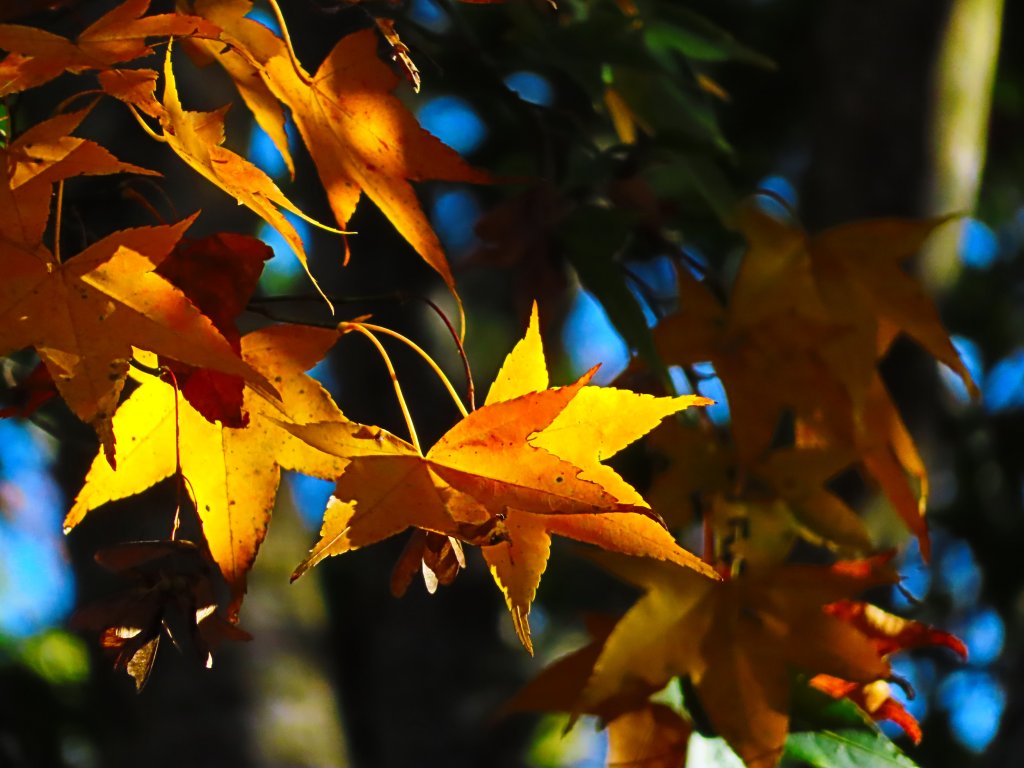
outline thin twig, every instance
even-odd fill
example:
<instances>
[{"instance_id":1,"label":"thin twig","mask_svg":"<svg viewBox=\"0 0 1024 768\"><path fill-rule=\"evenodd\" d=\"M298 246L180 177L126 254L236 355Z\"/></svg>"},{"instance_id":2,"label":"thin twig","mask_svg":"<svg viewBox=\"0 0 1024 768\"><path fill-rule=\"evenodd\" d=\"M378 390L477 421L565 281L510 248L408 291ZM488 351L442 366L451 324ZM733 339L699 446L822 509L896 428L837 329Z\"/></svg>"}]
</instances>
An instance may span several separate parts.
<instances>
[{"instance_id":1,"label":"thin twig","mask_svg":"<svg viewBox=\"0 0 1024 768\"><path fill-rule=\"evenodd\" d=\"M156 377L161 378L163 374L163 368L150 366L133 357L128 360L130 366L140 371Z\"/></svg>"}]
</instances>

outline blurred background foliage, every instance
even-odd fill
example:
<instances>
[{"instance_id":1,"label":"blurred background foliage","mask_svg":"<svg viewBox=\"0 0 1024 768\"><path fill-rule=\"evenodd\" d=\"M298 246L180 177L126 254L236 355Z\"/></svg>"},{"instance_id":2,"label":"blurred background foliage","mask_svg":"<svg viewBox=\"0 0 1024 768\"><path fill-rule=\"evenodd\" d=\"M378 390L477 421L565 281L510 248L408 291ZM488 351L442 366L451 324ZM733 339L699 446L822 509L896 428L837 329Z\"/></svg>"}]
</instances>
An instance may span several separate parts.
<instances>
[{"instance_id":1,"label":"blurred background foliage","mask_svg":"<svg viewBox=\"0 0 1024 768\"><path fill-rule=\"evenodd\" d=\"M1024 570L1019 566L1024 532L1024 157L1019 138L1024 110L1024 20L1021 7L987 0L561 0L557 10L544 0L481 7L442 0L298 0L283 4L300 56L310 69L342 35L392 17L422 75L422 92L400 91L425 127L503 182L487 188L440 183L421 185L422 198L454 264L471 323L466 347L479 384L488 381L523 326L530 301L538 298L555 381L563 382L600 361L604 383L621 373L633 352L660 369L648 328L675 305L673 265L690 265L730 281L742 250L728 219L737 201L761 189L760 203L793 211L809 230L869 216L963 212L962 224L914 265L931 289L983 396L972 403L955 378L909 345L897 345L884 367L887 381L921 447L932 478L933 563L926 567L913 544L900 555L905 590L892 592L890 608L957 633L971 649L968 664L925 653L896 660L896 669L918 692L906 705L923 721L924 741L907 753L928 767L1024 765ZM502 704L544 662L583 643L582 612L630 605L631 592L566 550L555 556L532 615L537 659L521 653L499 597L478 560L453 587L431 597L417 587L400 601L389 596L388 575L402 543L394 541L332 561L289 588L286 576L313 540L330 484L292 476L256 567L242 621L256 641L221 654L211 673L174 653L162 653L149 687L137 697L129 680L116 677L91 644L62 628L75 603L110 588L90 557L95 548L162 528L173 507L165 488L102 510L65 541L60 520L92 454L91 435L57 407L40 412L37 424L0 421L0 764L14 766L592 766L603 765L603 736L584 723L563 738L563 718L497 718ZM378 212L362 204L353 223L353 263L341 270L338 242L296 220L324 289L344 297L343 316L365 313L426 343L454 378L461 367L442 326L415 295L427 296L451 311L451 301ZM253 231L254 222L146 142L118 108L102 103L88 126L123 159L166 170L166 197L206 209L199 229ZM402 429L382 366L371 351L348 339L315 371L351 418ZM150 220L133 196L164 202L162 191L117 179L69 184L65 200L82 238ZM424 441L440 435L455 417L430 375L399 350L395 357ZM71 34L112 5L102 0L33 3L20 21ZM287 186L286 170L269 140L236 108L229 117L228 141ZM261 286L266 296L309 290L273 230L255 230L282 253L269 264ZM181 62L179 79L194 108L214 108L230 99L229 84ZM299 158L297 182L285 191L317 218L329 218L309 158ZM11 103L13 131L48 114L61 95L30 93ZM711 418L728 423L728 403L712 368L701 372L701 392L719 400ZM728 765L709 742L690 756L693 765ZM322 318L319 304L299 302L291 318ZM394 295L396 269L406 290Z\"/></svg>"}]
</instances>

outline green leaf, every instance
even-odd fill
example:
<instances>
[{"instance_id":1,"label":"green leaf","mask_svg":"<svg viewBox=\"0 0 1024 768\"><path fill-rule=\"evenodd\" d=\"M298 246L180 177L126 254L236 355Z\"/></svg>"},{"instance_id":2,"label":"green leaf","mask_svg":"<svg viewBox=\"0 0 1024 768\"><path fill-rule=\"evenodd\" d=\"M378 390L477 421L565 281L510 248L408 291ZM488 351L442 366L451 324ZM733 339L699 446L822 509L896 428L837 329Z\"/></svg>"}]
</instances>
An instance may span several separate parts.
<instances>
[{"instance_id":1,"label":"green leaf","mask_svg":"<svg viewBox=\"0 0 1024 768\"><path fill-rule=\"evenodd\" d=\"M917 768L919 767L877 729L860 727L837 730L809 731L788 734L781 763L782 768ZM742 768L743 763L721 737L708 737L696 732L691 735L686 764L708 768Z\"/></svg>"},{"instance_id":2,"label":"green leaf","mask_svg":"<svg viewBox=\"0 0 1024 768\"><path fill-rule=\"evenodd\" d=\"M915 763L902 752L857 705L846 699L835 699L811 687L805 681L796 683L793 694L791 731L786 742L782 764L790 768L917 768Z\"/></svg>"},{"instance_id":3,"label":"green leaf","mask_svg":"<svg viewBox=\"0 0 1024 768\"><path fill-rule=\"evenodd\" d=\"M642 124L663 138L670 138L681 145L696 149L705 149L709 147L726 154L732 154L733 150L720 131L711 101L696 94L692 94L679 87L677 80L662 73L633 67L614 66L612 82Z\"/></svg>"},{"instance_id":4,"label":"green leaf","mask_svg":"<svg viewBox=\"0 0 1024 768\"><path fill-rule=\"evenodd\" d=\"M850 728L839 730L810 731L790 734L787 739L783 757L784 764L825 768L917 768L916 764L880 731L866 728Z\"/></svg>"},{"instance_id":5,"label":"green leaf","mask_svg":"<svg viewBox=\"0 0 1024 768\"><path fill-rule=\"evenodd\" d=\"M659 11L665 20L651 22L646 26L645 37L648 45L654 51L673 50L692 60L717 62L731 60L744 62L773 70L776 66L772 60L740 43L730 34L699 15L685 9L667 5Z\"/></svg>"}]
</instances>

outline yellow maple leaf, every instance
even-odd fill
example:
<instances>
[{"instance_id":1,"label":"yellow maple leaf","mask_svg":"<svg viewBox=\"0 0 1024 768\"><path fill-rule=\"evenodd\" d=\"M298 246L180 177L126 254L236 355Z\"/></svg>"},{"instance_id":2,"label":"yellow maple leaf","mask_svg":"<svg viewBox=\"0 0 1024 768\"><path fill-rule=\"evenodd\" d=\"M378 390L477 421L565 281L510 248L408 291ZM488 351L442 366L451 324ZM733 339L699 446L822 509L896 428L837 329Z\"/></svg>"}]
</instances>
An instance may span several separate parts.
<instances>
[{"instance_id":1,"label":"yellow maple leaf","mask_svg":"<svg viewBox=\"0 0 1024 768\"><path fill-rule=\"evenodd\" d=\"M527 649L532 649L528 619L529 611L550 553L550 537L552 533L624 553L670 560L715 577L714 571L691 553L679 547L662 523L642 514L539 515L511 506L506 513L507 540L481 550L494 578L505 595L519 638ZM601 463L658 425L665 417L691 406L711 403L705 397L685 396L680 398L656 397L608 387L584 387L540 433L530 439L531 445L547 450L581 468L580 478L600 484L620 502L647 508L647 502L611 468ZM535 306L527 333L508 356L488 394L486 405L507 401L526 394L547 389L549 385Z\"/></svg>"},{"instance_id":2,"label":"yellow maple leaf","mask_svg":"<svg viewBox=\"0 0 1024 768\"><path fill-rule=\"evenodd\" d=\"M179 444L182 473L192 488L206 541L232 592L230 614L234 620L244 594L247 574L263 541L275 500L281 467L330 480L341 474L344 461L317 450L282 429L279 420L312 421L340 420L344 418L327 392L313 379L302 373L320 359L339 336L336 331L303 326L277 326L250 333L240 340L243 359L273 382L281 397L280 409L246 388L244 404L250 416L249 426L236 430L209 422L162 380L150 377L117 409L112 425L118 438L116 471L99 455L94 461L64 524L67 532L79 523L90 511L106 503L134 495L175 473Z\"/></svg>"},{"instance_id":3,"label":"yellow maple leaf","mask_svg":"<svg viewBox=\"0 0 1024 768\"><path fill-rule=\"evenodd\" d=\"M285 125L284 109L260 75L258 64L270 54L261 52L283 52L283 41L266 26L247 16L254 6L250 0L198 0L195 4L195 13L220 27L222 31L217 40L195 38L184 40L186 48L201 65L216 61L231 78L244 102L261 128L267 133L284 161L290 175L294 178L294 162L289 149ZM177 2L179 13L187 11L187 4L182 0Z\"/></svg>"},{"instance_id":4,"label":"yellow maple leaf","mask_svg":"<svg viewBox=\"0 0 1024 768\"><path fill-rule=\"evenodd\" d=\"M241 156L221 146L225 138L224 129L225 108L210 112L196 112L183 109L179 99L171 62L172 45L168 45L164 68L163 112L159 115L163 133L154 137L164 142L194 170L258 215L279 233L293 250L313 284L319 287L309 271L307 256L301 239L294 227L279 209L283 209L323 229L339 232L310 218L289 200L266 173Z\"/></svg>"}]
</instances>

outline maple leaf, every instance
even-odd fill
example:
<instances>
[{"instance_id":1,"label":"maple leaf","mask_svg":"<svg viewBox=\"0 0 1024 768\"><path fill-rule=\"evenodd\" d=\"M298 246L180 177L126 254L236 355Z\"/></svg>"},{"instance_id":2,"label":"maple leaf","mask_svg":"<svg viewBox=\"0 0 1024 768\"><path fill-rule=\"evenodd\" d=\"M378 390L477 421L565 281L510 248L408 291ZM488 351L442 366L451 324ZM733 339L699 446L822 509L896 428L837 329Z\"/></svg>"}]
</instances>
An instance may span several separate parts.
<instances>
[{"instance_id":1,"label":"maple leaf","mask_svg":"<svg viewBox=\"0 0 1024 768\"><path fill-rule=\"evenodd\" d=\"M811 237L797 227L748 207L742 210L738 221L750 245L726 307L688 273L679 273L681 311L662 322L654 332L659 350L668 363L712 362L728 393L739 465L748 470L770 448L782 416L795 416L798 446L852 449L920 543L925 558L930 548L923 516L928 494L927 474L912 440L878 377L877 364L898 332L906 332L974 387L923 289L898 267L944 219L923 222L888 220L851 224Z\"/></svg>"},{"instance_id":2,"label":"maple leaf","mask_svg":"<svg viewBox=\"0 0 1024 768\"><path fill-rule=\"evenodd\" d=\"M164 14L145 16L150 0L127 0L96 21L79 35L76 42L41 29L11 24L0 24L0 49L11 52L0 64L0 97L44 84L67 70L76 73L92 69L106 69L118 63L134 60L150 54L154 49L146 43L147 38L159 36L186 36L193 35L216 36L219 30L202 18L180 14Z\"/></svg>"},{"instance_id":3,"label":"maple leaf","mask_svg":"<svg viewBox=\"0 0 1024 768\"><path fill-rule=\"evenodd\" d=\"M489 521L502 517L500 541L482 549L496 581L504 593L516 628L525 648L531 649L527 616L547 560L551 532L624 552L670 559L716 579L713 569L678 546L661 524L651 519L649 507L634 489L601 461L641 436L663 417L704 401L696 397L656 398L615 389L586 386L591 374L566 387L549 390L535 307L527 333L509 356L494 382L485 405L456 424L424 455L412 445L381 430L352 424L290 426L288 430L319 448L350 460L328 505L320 539L293 578L329 556L371 544L413 527L477 544Z\"/></svg>"},{"instance_id":4,"label":"maple leaf","mask_svg":"<svg viewBox=\"0 0 1024 768\"><path fill-rule=\"evenodd\" d=\"M847 698L874 720L879 722L887 720L899 726L915 744L920 743L923 734L916 718L895 698L891 694L892 687L886 680L880 680L865 684L842 680L828 675L817 675L809 682L812 687L836 699Z\"/></svg>"},{"instance_id":5,"label":"maple leaf","mask_svg":"<svg viewBox=\"0 0 1024 768\"><path fill-rule=\"evenodd\" d=\"M281 39L253 31L254 21L243 17L252 4L236 0L226 3L209 2L196 4L196 10L224 29L223 38L254 45L248 52L259 65L258 71L271 92L290 109L294 122L318 170L336 220L343 229L354 212L361 195L365 192L425 261L440 274L454 294L454 279L439 241L422 210L410 181L436 180L490 183L491 176L468 165L458 154L420 126L413 115L392 92L399 81L395 73L376 56L377 40L373 30L364 30L342 38L312 77L293 62ZM235 64L226 69L234 76L241 69Z\"/></svg>"},{"instance_id":6,"label":"maple leaf","mask_svg":"<svg viewBox=\"0 0 1024 768\"><path fill-rule=\"evenodd\" d=\"M826 445L850 446L856 450L864 467L886 495L895 511L918 541L925 562L930 558L930 542L925 515L929 489L927 470L912 438L878 374L870 378L860 413L819 411L801 416L796 422L796 438L798 446L811 447Z\"/></svg>"},{"instance_id":7,"label":"maple leaf","mask_svg":"<svg viewBox=\"0 0 1024 768\"><path fill-rule=\"evenodd\" d=\"M607 766L642 766L646 768L684 768L693 726L669 706L652 701L641 707L622 714L607 724L609 742L607 760Z\"/></svg>"},{"instance_id":8,"label":"maple leaf","mask_svg":"<svg viewBox=\"0 0 1024 768\"><path fill-rule=\"evenodd\" d=\"M34 180L50 184L79 175L95 175L119 173L123 172L155 176L160 173L142 167L120 161L107 150L95 142L69 135L91 111L92 106L82 110L61 114L32 126L11 143L3 152L12 167L9 172L9 185L12 190Z\"/></svg>"},{"instance_id":9,"label":"maple leaf","mask_svg":"<svg viewBox=\"0 0 1024 768\"><path fill-rule=\"evenodd\" d=\"M101 71L98 75L99 83L105 93L139 110L152 118L158 119L163 112L163 105L156 99L155 91L159 73L151 69L125 69L118 68Z\"/></svg>"},{"instance_id":10,"label":"maple leaf","mask_svg":"<svg viewBox=\"0 0 1024 768\"><path fill-rule=\"evenodd\" d=\"M919 283L899 266L919 250L933 231L951 217L923 220L880 219L849 223L811 236L794 224L767 215L750 205L741 210L739 224L750 245L729 305L736 322L748 327L792 313L807 323L826 323L830 329L817 352L837 380L842 382L856 409L860 408L877 364L899 332L908 334L938 360L958 373L968 390L976 394L976 388L952 344L934 306Z\"/></svg>"},{"instance_id":11,"label":"maple leaf","mask_svg":"<svg viewBox=\"0 0 1024 768\"><path fill-rule=\"evenodd\" d=\"M753 517L773 517L774 535L782 528L785 532L853 555L871 550L872 541L864 522L857 513L827 488L827 482L857 461L855 450L842 446L793 446L774 449L752 465L746 473L740 472L734 451L699 428L669 420L653 431L647 447L667 460L667 466L655 475L648 497L653 509L672 525L684 526L692 522L694 497L699 500L704 511L711 512L716 530L731 526L734 515L750 523ZM760 537L752 531L747 537L750 544ZM736 476L742 476L745 482L738 487Z\"/></svg>"},{"instance_id":12,"label":"maple leaf","mask_svg":"<svg viewBox=\"0 0 1024 768\"><path fill-rule=\"evenodd\" d=\"M31 250L0 239L0 257L7 274L0 287L0 356L32 345L50 372L61 395L78 417L95 427L108 458L113 456L114 436L109 424L126 376L133 346L163 354L187 363L238 375L271 391L264 379L235 355L230 345L205 316L177 289L155 272L193 221L195 215L177 224L128 229L109 235L62 264L44 245Z\"/></svg>"},{"instance_id":13,"label":"maple leaf","mask_svg":"<svg viewBox=\"0 0 1024 768\"><path fill-rule=\"evenodd\" d=\"M239 430L211 423L186 402L176 403L175 391L164 382L151 376L123 403L114 416L113 427L118 437L116 470L97 455L64 525L68 532L92 510L108 502L134 495L176 472L179 454L182 473L191 486L207 545L231 590L230 618L235 619L245 591L246 577L265 535L276 496L281 466L329 480L340 475L344 463L293 437L278 425L282 419L325 422L344 418L327 392L303 371L313 366L337 339L337 331L303 326L279 326L253 332L241 338L242 359L274 383L281 396L280 410L247 387L245 405L250 417L248 426Z\"/></svg>"},{"instance_id":14,"label":"maple leaf","mask_svg":"<svg viewBox=\"0 0 1024 768\"><path fill-rule=\"evenodd\" d=\"M92 109L91 105L83 110L58 115L31 127L0 151L0 236L29 250L35 249L41 242L50 213L50 194L54 183L76 176L127 172L150 175L160 175L150 170L120 161L101 146L92 141L70 136Z\"/></svg>"},{"instance_id":15,"label":"maple leaf","mask_svg":"<svg viewBox=\"0 0 1024 768\"><path fill-rule=\"evenodd\" d=\"M718 578L713 569L694 555L679 547L664 525L645 515L598 514L569 516L537 514L511 506L506 513L504 541L482 549L493 576L505 595L519 638L528 650L532 650L528 620L529 610L548 559L552 533L628 554L666 559ZM580 478L597 483L613 494L618 501L644 508L648 505L638 493L603 462L658 425L663 419L692 405L705 405L713 402L701 397L660 398L608 387L584 387L548 425L529 441L533 446L547 450L581 468ZM535 305L526 335L509 354L487 396L485 407L548 388L549 384Z\"/></svg>"},{"instance_id":16,"label":"maple leaf","mask_svg":"<svg viewBox=\"0 0 1024 768\"><path fill-rule=\"evenodd\" d=\"M880 219L855 222L829 229L810 238L807 247L817 288L832 314L849 326L851 335L864 341L843 344L834 361L838 370L851 364L851 351L868 347L877 356L883 355L899 332L906 333L934 357L957 373L973 397L979 395L975 384L951 342L934 305L921 284L902 269L901 264L919 251L934 230L952 218L945 216L926 220Z\"/></svg>"},{"instance_id":17,"label":"maple leaf","mask_svg":"<svg viewBox=\"0 0 1024 768\"><path fill-rule=\"evenodd\" d=\"M528 438L548 424L582 388L589 376L573 385L539 392L475 410L451 429L424 455L412 444L378 428L352 423L314 423L287 427L289 431L318 448L349 460L326 511L320 540L293 575L294 579L327 557L365 546L414 527L460 538L466 526L472 529L502 515L512 505L544 514L634 510L634 505L622 504L598 484L578 478L581 469L529 444Z\"/></svg>"},{"instance_id":18,"label":"maple leaf","mask_svg":"<svg viewBox=\"0 0 1024 768\"><path fill-rule=\"evenodd\" d=\"M168 45L164 68L163 111L159 117L163 132L158 138L166 143L177 155L202 176L257 214L280 234L292 249L314 285L319 287L309 271L307 256L301 239L294 227L279 209L282 208L319 227L335 231L311 219L290 201L267 174L246 159L223 147L226 107L213 112L196 112L184 110L179 99L171 62L172 45Z\"/></svg>"},{"instance_id":19,"label":"maple leaf","mask_svg":"<svg viewBox=\"0 0 1024 768\"><path fill-rule=\"evenodd\" d=\"M865 683L888 677L890 669L869 638L857 629L823 610L828 604L854 596L869 587L892 582L895 577L876 561L827 567L794 565L768 569L752 569L724 582L712 582L676 565L647 559L627 559L600 552L595 558L621 577L647 591L612 630L594 664L592 674L574 709L579 712L593 711L625 690L654 692L676 675L689 677L712 726L752 768L773 767L779 759L788 730L792 672L822 673Z\"/></svg>"},{"instance_id":20,"label":"maple leaf","mask_svg":"<svg viewBox=\"0 0 1024 768\"><path fill-rule=\"evenodd\" d=\"M772 243L752 247L742 264L727 307L708 288L683 269L677 274L680 310L660 322L653 332L657 349L667 364L712 363L727 392L738 462L748 467L770 448L782 416L789 412L850 411L849 398L819 355L820 347L838 332L820 306L805 310L792 296L796 286L809 284L809 267L797 265L783 271L795 245ZM759 266L766 261L785 276L769 281ZM801 272L807 272L805 281L800 279Z\"/></svg>"},{"instance_id":21,"label":"maple leaf","mask_svg":"<svg viewBox=\"0 0 1024 768\"><path fill-rule=\"evenodd\" d=\"M217 40L196 38L183 40L186 50L197 64L205 66L213 62L218 63L232 79L243 101L260 127L267 133L284 161L290 176L294 179L294 163L289 147L284 109L260 75L258 52L279 51L283 41L266 26L245 16L253 9L250 0L200 0L194 4L196 13L223 29ZM187 8L187 2L178 0L179 13Z\"/></svg>"}]
</instances>

